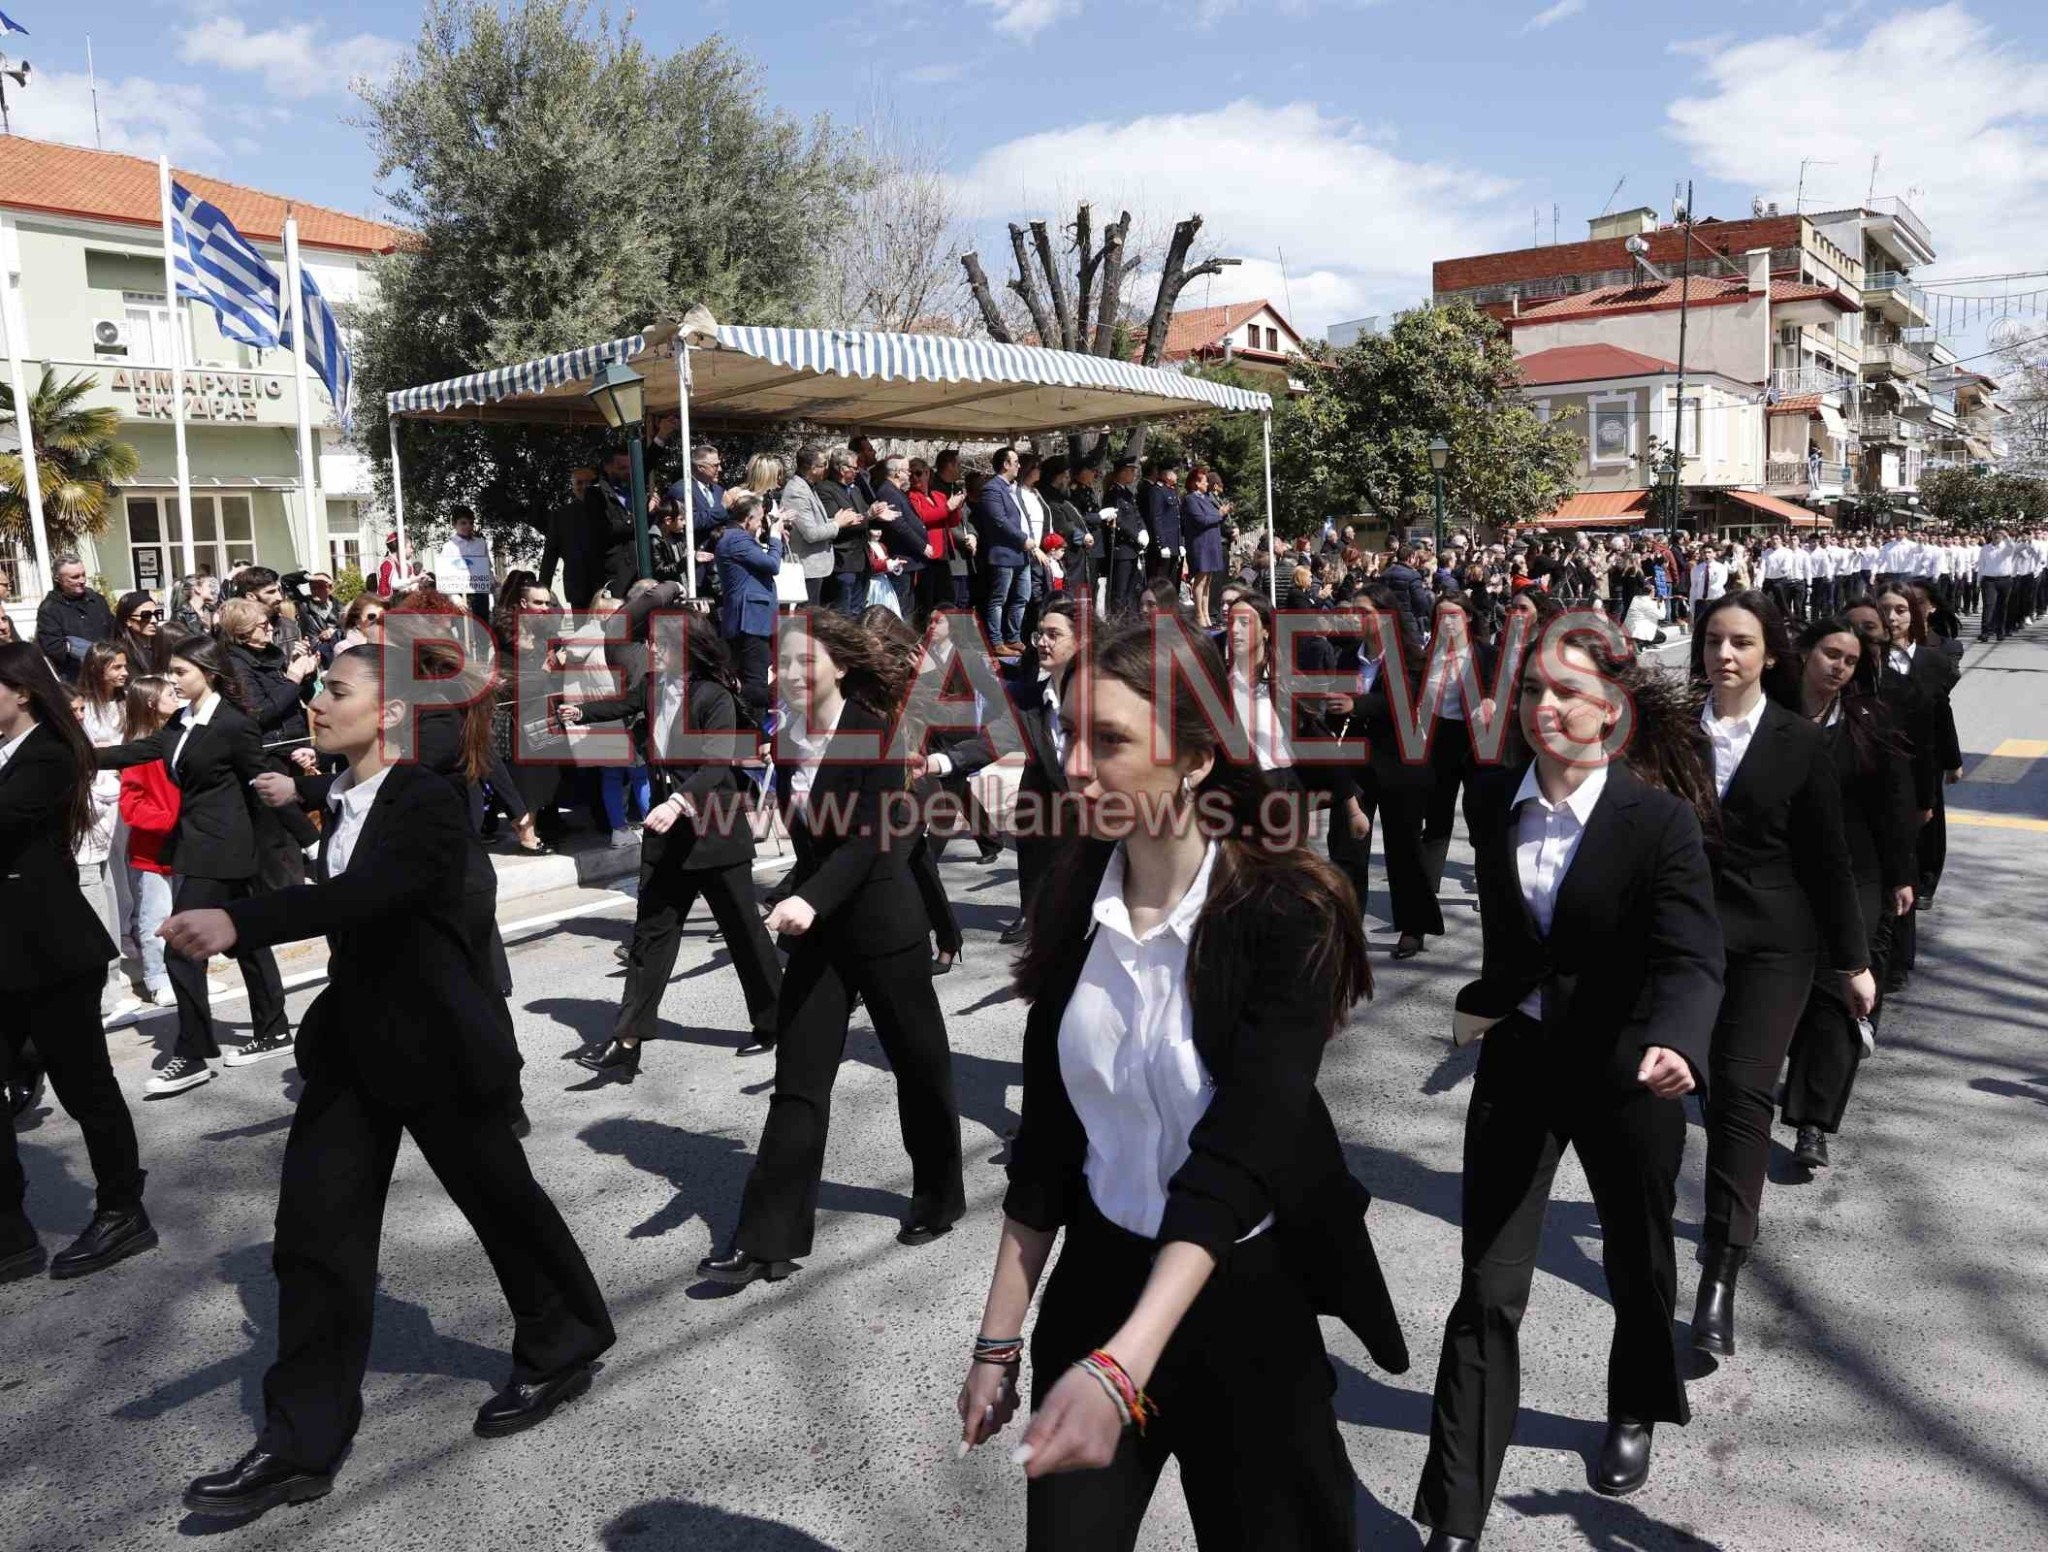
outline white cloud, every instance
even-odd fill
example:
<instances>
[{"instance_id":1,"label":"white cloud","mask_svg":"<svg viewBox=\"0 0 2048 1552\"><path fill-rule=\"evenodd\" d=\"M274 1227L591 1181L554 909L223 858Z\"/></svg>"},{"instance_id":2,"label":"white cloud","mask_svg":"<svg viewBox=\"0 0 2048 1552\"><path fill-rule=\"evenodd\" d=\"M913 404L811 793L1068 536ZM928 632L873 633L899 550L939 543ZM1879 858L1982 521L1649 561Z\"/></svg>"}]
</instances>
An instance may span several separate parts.
<instances>
[{"instance_id":1,"label":"white cloud","mask_svg":"<svg viewBox=\"0 0 2048 1552\"><path fill-rule=\"evenodd\" d=\"M325 37L313 23L295 23L255 32L237 17L215 14L186 30L180 40L180 57L187 62L262 75L266 89L279 96L301 98L344 94L357 79L380 79L391 71L404 51L400 43L366 32L343 38Z\"/></svg>"},{"instance_id":2,"label":"white cloud","mask_svg":"<svg viewBox=\"0 0 2048 1552\"><path fill-rule=\"evenodd\" d=\"M1557 0L1551 5L1530 17L1521 29L1523 33L1545 30L1557 23L1585 12L1588 0Z\"/></svg>"},{"instance_id":3,"label":"white cloud","mask_svg":"<svg viewBox=\"0 0 2048 1552\"><path fill-rule=\"evenodd\" d=\"M1896 14L1858 34L1841 38L1826 30L1728 44L1700 54L1701 91L1669 105L1669 130L1694 154L1700 171L1774 198L1790 209L1803 159L1812 161L1805 188L1806 209L1821 209L1859 203L1870 190L1872 157L1880 157L1875 192L1902 194L1933 230L1942 270L1951 273L2032 269L2040 259L2040 213L2048 199L2048 58L2002 36L1959 4Z\"/></svg>"},{"instance_id":4,"label":"white cloud","mask_svg":"<svg viewBox=\"0 0 2048 1552\"><path fill-rule=\"evenodd\" d=\"M176 163L202 166L219 159L222 148L211 132L222 123L218 109L202 88L133 78L98 80L99 141L106 149L150 156L167 155ZM96 144L90 79L83 73L37 72L32 90L10 94L9 109L16 134L88 148Z\"/></svg>"},{"instance_id":5,"label":"white cloud","mask_svg":"<svg viewBox=\"0 0 2048 1552\"><path fill-rule=\"evenodd\" d=\"M1172 221L1199 212L1206 219L1198 250L1241 256L1246 262L1183 293L1184 306L1292 294L1295 326L1313 335L1331 322L1412 306L1429 292L1429 266L1435 258L1493 250L1512 241L1516 218L1508 210L1512 184L1466 167L1405 159L1356 122L1303 102L1274 107L1244 99L1204 111L1073 126L1021 138L987 151L953 182L963 211L994 222L1027 215L1067 221L1079 197L1093 201L1097 226L1125 207L1163 236ZM1008 271L1008 242L996 234L982 249L992 274ZM1279 254L1286 256L1288 287L1281 286Z\"/></svg>"},{"instance_id":6,"label":"white cloud","mask_svg":"<svg viewBox=\"0 0 2048 1552\"><path fill-rule=\"evenodd\" d=\"M1080 0L975 0L975 4L995 12L993 25L997 31L1027 42L1054 22L1080 14Z\"/></svg>"}]
</instances>

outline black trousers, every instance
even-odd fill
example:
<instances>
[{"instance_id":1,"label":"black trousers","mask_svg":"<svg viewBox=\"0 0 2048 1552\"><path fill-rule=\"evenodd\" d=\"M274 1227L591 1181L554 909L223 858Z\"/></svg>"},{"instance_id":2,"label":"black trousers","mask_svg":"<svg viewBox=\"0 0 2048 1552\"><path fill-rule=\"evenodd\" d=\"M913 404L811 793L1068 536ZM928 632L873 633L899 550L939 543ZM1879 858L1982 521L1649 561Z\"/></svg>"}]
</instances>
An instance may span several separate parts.
<instances>
[{"instance_id":1,"label":"black trousers","mask_svg":"<svg viewBox=\"0 0 2048 1552\"><path fill-rule=\"evenodd\" d=\"M1133 607L1145 580L1139 557L1118 555L1112 559L1110 570L1110 612L1114 615Z\"/></svg>"},{"instance_id":2,"label":"black trousers","mask_svg":"<svg viewBox=\"0 0 2048 1552\"><path fill-rule=\"evenodd\" d=\"M783 971L759 911L750 860L719 868L688 870L679 865L681 854L664 851L656 862L642 862L637 910L627 964L627 974L615 1034L640 1041L654 1033L689 911L700 897L706 901L721 932L742 987L752 1027L759 1033L773 1030Z\"/></svg>"},{"instance_id":3,"label":"black trousers","mask_svg":"<svg viewBox=\"0 0 2048 1552\"><path fill-rule=\"evenodd\" d=\"M1980 617L1979 639L2003 639L2007 632L2006 621L2007 601L2011 584L2009 578L2002 576L1985 576L1980 579L1982 602Z\"/></svg>"},{"instance_id":4,"label":"black trousers","mask_svg":"<svg viewBox=\"0 0 2048 1552\"><path fill-rule=\"evenodd\" d=\"M769 683L772 646L772 637L740 634L726 638L732 650L735 670L741 682L742 700L755 714L756 726L760 724L771 703Z\"/></svg>"},{"instance_id":5,"label":"black trousers","mask_svg":"<svg viewBox=\"0 0 2048 1552\"><path fill-rule=\"evenodd\" d=\"M510 1380L528 1384L600 1356L615 1340L611 1320L587 1262L555 1206L533 1176L505 1111L397 1113L376 1103L351 1081L311 1079L304 1091L286 1144L273 1252L279 1303L278 1355L264 1376L264 1421L257 1445L307 1470L330 1470L344 1453L361 1415L360 1391L371 1339L381 1224L401 1133L410 1133L421 1154L479 1238L514 1317Z\"/></svg>"},{"instance_id":6,"label":"black trousers","mask_svg":"<svg viewBox=\"0 0 2048 1552\"><path fill-rule=\"evenodd\" d=\"M1831 1135L1839 1130L1863 1055L1861 1036L1846 999L1846 977L1831 969L1818 967L1790 1046L1782 1106L1782 1118L1789 1127L1816 1126ZM1880 1006L1870 1016L1874 1026L1880 1015L1894 923L1882 891L1873 879L1858 893L1865 921L1871 925L1868 941L1872 972L1880 991Z\"/></svg>"},{"instance_id":7,"label":"black trousers","mask_svg":"<svg viewBox=\"0 0 2048 1552\"><path fill-rule=\"evenodd\" d=\"M1723 998L1711 1042L1709 1091L1705 1106L1708 1145L1706 1169L1704 1238L1709 1242L1747 1248L1757 1238L1761 1197L1766 1177L1778 1075L1808 998L1816 968L1813 951L1733 953L1727 955Z\"/></svg>"},{"instance_id":8,"label":"black trousers","mask_svg":"<svg viewBox=\"0 0 2048 1552\"><path fill-rule=\"evenodd\" d=\"M1112 1464L1033 1479L1027 1489L1027 1552L1130 1552L1166 1459L1176 1458L1197 1544L1205 1552L1348 1552L1356 1545L1353 1477L1333 1413L1334 1377L1309 1300L1270 1231L1233 1247L1216 1268L1170 1339L1146 1388L1160 1412L1143 1435L1128 1429ZM1105 1220L1084 1195L1048 1283L1031 1342L1033 1405L1040 1406L1074 1361L1108 1341L1136 1304L1160 1246Z\"/></svg>"},{"instance_id":9,"label":"black trousers","mask_svg":"<svg viewBox=\"0 0 2048 1552\"><path fill-rule=\"evenodd\" d=\"M1601 1224L1603 1266L1616 1315L1607 1368L1608 1415L1643 1422L1687 1423L1690 1415L1673 1334L1676 1285L1672 1211L1687 1129L1683 1103L1635 1086L1617 1089L1591 1078L1578 1087L1557 1069L1555 1041L1519 1012L1486 1034L1465 1128L1461 1235L1463 1267L1459 1296L1448 1318L1436 1382L1430 1446L1413 1513L1416 1519L1453 1535L1479 1538L1493 1499L1519 1407L1519 1327L1531 1292L1550 1187L1566 1145L1578 1151Z\"/></svg>"},{"instance_id":10,"label":"black trousers","mask_svg":"<svg viewBox=\"0 0 2048 1552\"><path fill-rule=\"evenodd\" d=\"M1432 781L1425 805L1422 838L1423 852L1431 894L1440 890L1459 805L1459 800L1474 759L1467 724L1463 719L1446 719L1439 722L1430 745L1430 766Z\"/></svg>"},{"instance_id":11,"label":"black trousers","mask_svg":"<svg viewBox=\"0 0 2048 1552\"><path fill-rule=\"evenodd\" d=\"M1918 874L1916 888L1918 896L1931 900L1937 890L1945 865L1946 853L1945 780L1937 780L1931 816L1918 832L1915 843Z\"/></svg>"},{"instance_id":12,"label":"black trousers","mask_svg":"<svg viewBox=\"0 0 2048 1552\"><path fill-rule=\"evenodd\" d=\"M196 1061L219 1057L206 983L206 964L175 953L166 954L166 968L176 999L180 1024L173 1053ZM263 948L234 955L247 987L254 1037L269 1038L289 1031L281 981L271 949ZM255 880L213 880L180 874L175 877L173 911L219 907L257 892Z\"/></svg>"},{"instance_id":13,"label":"black trousers","mask_svg":"<svg viewBox=\"0 0 2048 1552\"><path fill-rule=\"evenodd\" d=\"M132 1119L111 1066L99 1008L105 973L98 972L45 986L0 992L0 1091L19 1073L25 1076L31 1064L24 1059L23 1044L33 1037L38 1060L60 1105L79 1127L94 1174L99 1208L126 1208L140 1203L144 1178ZM27 1247L34 1238L24 1211L26 1183L11 1122L5 1128L9 1144L0 1154L0 1254Z\"/></svg>"},{"instance_id":14,"label":"black trousers","mask_svg":"<svg viewBox=\"0 0 2048 1552\"><path fill-rule=\"evenodd\" d=\"M1354 769L1362 809L1380 833L1390 896L1390 914L1397 932L1419 936L1444 934L1445 926L1435 889L1431 882L1423 837L1432 786L1406 773L1384 782L1379 772L1369 766ZM1351 837L1341 809L1333 809L1328 842L1331 860L1350 877L1362 908L1367 905L1371 832L1361 839Z\"/></svg>"},{"instance_id":15,"label":"black trousers","mask_svg":"<svg viewBox=\"0 0 2048 1552\"><path fill-rule=\"evenodd\" d=\"M963 935L940 876L933 845L926 836L920 835L909 857L909 868L925 908L939 952L957 955L963 946Z\"/></svg>"},{"instance_id":16,"label":"black trousers","mask_svg":"<svg viewBox=\"0 0 2048 1552\"><path fill-rule=\"evenodd\" d=\"M777 1024L775 1085L755 1165L744 1190L735 1247L760 1259L786 1260L811 1251L830 1115L831 1093L844 1052L854 990L861 992L896 1080L901 1135L914 1170L910 1222L949 1225L965 1214L960 1128L945 1023L932 984L929 950L922 940L894 953L874 955L831 941L834 925L822 922L797 940L784 974Z\"/></svg>"}]
</instances>

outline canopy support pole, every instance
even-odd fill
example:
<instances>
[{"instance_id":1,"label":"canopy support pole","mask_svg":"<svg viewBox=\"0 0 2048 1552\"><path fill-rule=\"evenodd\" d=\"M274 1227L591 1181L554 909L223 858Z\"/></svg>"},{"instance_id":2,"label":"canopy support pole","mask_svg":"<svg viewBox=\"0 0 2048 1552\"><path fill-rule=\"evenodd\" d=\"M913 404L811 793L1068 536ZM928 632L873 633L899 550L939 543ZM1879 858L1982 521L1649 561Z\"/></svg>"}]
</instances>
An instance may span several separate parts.
<instances>
[{"instance_id":1,"label":"canopy support pole","mask_svg":"<svg viewBox=\"0 0 2048 1552\"><path fill-rule=\"evenodd\" d=\"M407 574L407 546L402 476L398 431L398 416L392 415L388 419L390 447L391 477L396 532L398 536L399 573L401 577Z\"/></svg>"},{"instance_id":2,"label":"canopy support pole","mask_svg":"<svg viewBox=\"0 0 2048 1552\"><path fill-rule=\"evenodd\" d=\"M675 339L678 388L679 435L684 461L684 479L692 489L692 498L687 510L685 562L687 598L694 599L699 596L697 569L697 543L694 501L694 449L691 430L689 349L688 336L679 330Z\"/></svg>"},{"instance_id":3,"label":"canopy support pole","mask_svg":"<svg viewBox=\"0 0 2048 1552\"><path fill-rule=\"evenodd\" d=\"M1269 602L1277 609L1277 555L1274 505L1273 500L1271 436L1271 411L1262 412L1262 432L1264 491L1267 523Z\"/></svg>"}]
</instances>

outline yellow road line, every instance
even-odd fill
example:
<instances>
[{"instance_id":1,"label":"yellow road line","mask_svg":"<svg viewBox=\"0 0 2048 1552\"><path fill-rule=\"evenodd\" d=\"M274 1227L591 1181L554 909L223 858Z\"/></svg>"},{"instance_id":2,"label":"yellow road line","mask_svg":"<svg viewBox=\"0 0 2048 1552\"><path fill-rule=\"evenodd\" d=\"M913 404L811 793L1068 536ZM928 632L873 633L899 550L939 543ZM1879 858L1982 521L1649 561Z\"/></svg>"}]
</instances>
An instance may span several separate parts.
<instances>
[{"instance_id":1,"label":"yellow road line","mask_svg":"<svg viewBox=\"0 0 2048 1552\"><path fill-rule=\"evenodd\" d=\"M2024 739L2006 739L1990 753L1992 758L2035 759L2048 758L2048 740Z\"/></svg>"},{"instance_id":2,"label":"yellow road line","mask_svg":"<svg viewBox=\"0 0 2048 1552\"><path fill-rule=\"evenodd\" d=\"M2008 829L2048 834L2048 820L2008 815L1950 809L1945 813L1948 824L1975 827Z\"/></svg>"}]
</instances>

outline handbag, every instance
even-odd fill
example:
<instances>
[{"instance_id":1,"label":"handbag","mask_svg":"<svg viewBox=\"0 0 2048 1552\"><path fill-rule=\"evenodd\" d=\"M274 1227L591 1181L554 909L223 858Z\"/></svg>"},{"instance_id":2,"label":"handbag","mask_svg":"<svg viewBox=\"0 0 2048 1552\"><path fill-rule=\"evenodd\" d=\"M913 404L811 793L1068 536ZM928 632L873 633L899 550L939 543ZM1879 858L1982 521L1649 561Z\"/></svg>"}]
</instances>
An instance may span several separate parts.
<instances>
[{"instance_id":1,"label":"handbag","mask_svg":"<svg viewBox=\"0 0 2048 1552\"><path fill-rule=\"evenodd\" d=\"M801 605L809 602L809 592L801 561L785 556L778 571L775 582L776 600L779 605Z\"/></svg>"}]
</instances>

